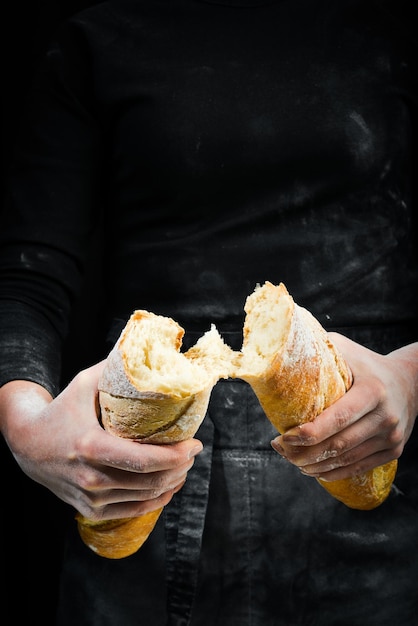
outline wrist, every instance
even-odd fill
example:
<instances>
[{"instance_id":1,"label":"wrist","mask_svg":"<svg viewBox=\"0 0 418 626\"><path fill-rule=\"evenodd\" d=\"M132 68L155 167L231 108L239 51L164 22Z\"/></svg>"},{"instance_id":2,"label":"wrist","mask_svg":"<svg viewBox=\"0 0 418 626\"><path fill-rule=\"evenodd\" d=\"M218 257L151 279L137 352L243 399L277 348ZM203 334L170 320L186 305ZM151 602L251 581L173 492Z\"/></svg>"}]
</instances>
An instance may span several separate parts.
<instances>
[{"instance_id":1,"label":"wrist","mask_svg":"<svg viewBox=\"0 0 418 626\"><path fill-rule=\"evenodd\" d=\"M17 423L31 419L46 407L53 399L50 393L43 387L37 383L31 381L21 380L16 380L5 383L0 389L0 431L6 439L11 424Z\"/></svg>"},{"instance_id":2,"label":"wrist","mask_svg":"<svg viewBox=\"0 0 418 626\"><path fill-rule=\"evenodd\" d=\"M408 388L411 407L411 412L414 416L418 416L418 341L398 349L390 353L388 357L396 360L397 366L404 375L406 379Z\"/></svg>"}]
</instances>

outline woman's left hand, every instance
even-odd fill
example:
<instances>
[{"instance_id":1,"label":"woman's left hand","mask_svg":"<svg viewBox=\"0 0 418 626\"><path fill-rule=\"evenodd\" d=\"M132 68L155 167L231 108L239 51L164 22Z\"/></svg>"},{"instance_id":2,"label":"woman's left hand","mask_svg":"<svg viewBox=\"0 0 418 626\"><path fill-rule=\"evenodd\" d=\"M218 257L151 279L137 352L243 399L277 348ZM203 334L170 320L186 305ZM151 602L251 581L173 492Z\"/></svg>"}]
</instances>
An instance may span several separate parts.
<instances>
[{"instance_id":1,"label":"woman's left hand","mask_svg":"<svg viewBox=\"0 0 418 626\"><path fill-rule=\"evenodd\" d=\"M329 333L330 338L344 356L353 374L353 384L346 394L325 410L313 421L292 429L272 442L273 448L301 470L303 474L331 481L342 479L361 473L400 457L411 434L418 411L418 343L411 344L385 355L374 352L337 333Z\"/></svg>"}]
</instances>

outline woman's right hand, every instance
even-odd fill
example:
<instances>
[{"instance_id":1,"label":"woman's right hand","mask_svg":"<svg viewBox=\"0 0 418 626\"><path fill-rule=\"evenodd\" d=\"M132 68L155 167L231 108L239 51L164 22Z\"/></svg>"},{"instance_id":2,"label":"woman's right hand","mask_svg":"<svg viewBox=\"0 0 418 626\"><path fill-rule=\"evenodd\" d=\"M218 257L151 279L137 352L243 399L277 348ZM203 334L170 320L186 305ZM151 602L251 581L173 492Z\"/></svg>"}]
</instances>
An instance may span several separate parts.
<instances>
[{"instance_id":1,"label":"woman's right hand","mask_svg":"<svg viewBox=\"0 0 418 626\"><path fill-rule=\"evenodd\" d=\"M79 373L55 399L40 385L27 381L12 381L0 388L0 420L2 433L12 453L22 470L35 481L43 485L86 517L95 520L134 517L166 505L185 482L188 470L192 467L195 455L201 451L202 445L196 438L170 445L143 444L113 436L105 431L99 423L98 381L104 366L104 361Z\"/></svg>"}]
</instances>

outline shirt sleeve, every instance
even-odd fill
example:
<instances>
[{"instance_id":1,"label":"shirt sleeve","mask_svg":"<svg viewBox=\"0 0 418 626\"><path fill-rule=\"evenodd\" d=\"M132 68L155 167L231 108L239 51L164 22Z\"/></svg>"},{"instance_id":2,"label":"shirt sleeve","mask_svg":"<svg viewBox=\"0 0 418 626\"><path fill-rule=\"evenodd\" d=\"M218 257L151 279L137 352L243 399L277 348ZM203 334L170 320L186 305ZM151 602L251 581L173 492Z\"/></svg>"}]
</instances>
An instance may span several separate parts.
<instances>
[{"instance_id":1,"label":"shirt sleeve","mask_svg":"<svg viewBox=\"0 0 418 626\"><path fill-rule=\"evenodd\" d=\"M68 25L49 49L35 80L14 153L0 232L0 385L11 380L22 379L40 383L55 395L60 385L60 351L68 330L72 305L81 288L87 250L101 207L98 190L102 165L102 131L97 118L93 94L94 90L85 37Z\"/></svg>"}]
</instances>

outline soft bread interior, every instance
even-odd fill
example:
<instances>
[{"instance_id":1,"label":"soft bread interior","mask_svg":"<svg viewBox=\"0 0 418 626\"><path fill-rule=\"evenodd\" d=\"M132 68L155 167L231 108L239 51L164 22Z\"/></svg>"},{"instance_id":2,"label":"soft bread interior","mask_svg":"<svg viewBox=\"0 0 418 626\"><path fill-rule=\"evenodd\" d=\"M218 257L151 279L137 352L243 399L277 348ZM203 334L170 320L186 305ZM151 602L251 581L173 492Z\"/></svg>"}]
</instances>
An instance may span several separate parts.
<instances>
[{"instance_id":1,"label":"soft bread interior","mask_svg":"<svg viewBox=\"0 0 418 626\"><path fill-rule=\"evenodd\" d=\"M230 377L235 370L239 359L239 354L235 352L226 344L220 335L215 325L212 324L210 330L205 332L191 348L185 353L185 357L191 365L197 366L202 370L206 371L208 376L213 376L217 380Z\"/></svg>"},{"instance_id":2,"label":"soft bread interior","mask_svg":"<svg viewBox=\"0 0 418 626\"><path fill-rule=\"evenodd\" d=\"M184 330L173 319L146 312L136 311L131 317L126 330L120 341L120 348L124 364L125 372L136 389L140 391L152 391L184 397L189 396L208 384L208 372L201 364L202 359L188 359L180 350Z\"/></svg>"},{"instance_id":3,"label":"soft bread interior","mask_svg":"<svg viewBox=\"0 0 418 626\"><path fill-rule=\"evenodd\" d=\"M281 352L282 348L286 341L289 331L294 303L283 284L276 286L267 281L262 287L258 285L252 294L248 296L245 305L246 315L243 332L243 342L239 367L236 373L238 377L243 373L254 376L261 375L277 353Z\"/></svg>"},{"instance_id":4,"label":"soft bread interior","mask_svg":"<svg viewBox=\"0 0 418 626\"><path fill-rule=\"evenodd\" d=\"M106 430L118 436L156 443L168 443L181 440L194 435L205 415L212 389L219 379L230 376L235 353L225 344L214 324L187 353L180 352L184 330L173 319L137 309L131 316L117 343L109 355L99 384L102 424Z\"/></svg>"}]
</instances>

